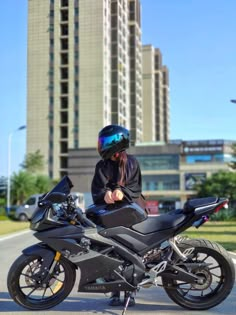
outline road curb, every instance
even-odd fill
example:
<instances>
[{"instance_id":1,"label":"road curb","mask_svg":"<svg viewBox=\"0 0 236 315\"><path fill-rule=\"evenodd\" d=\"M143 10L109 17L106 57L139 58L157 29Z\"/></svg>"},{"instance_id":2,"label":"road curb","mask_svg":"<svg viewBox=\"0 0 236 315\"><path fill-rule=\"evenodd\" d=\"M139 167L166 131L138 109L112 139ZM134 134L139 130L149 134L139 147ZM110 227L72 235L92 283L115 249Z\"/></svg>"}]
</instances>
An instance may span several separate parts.
<instances>
[{"instance_id":1,"label":"road curb","mask_svg":"<svg viewBox=\"0 0 236 315\"><path fill-rule=\"evenodd\" d=\"M17 237L30 232L32 230L28 229L27 230L23 230L19 232L15 232L13 233L7 234L0 236L0 242L3 241L16 237Z\"/></svg>"}]
</instances>

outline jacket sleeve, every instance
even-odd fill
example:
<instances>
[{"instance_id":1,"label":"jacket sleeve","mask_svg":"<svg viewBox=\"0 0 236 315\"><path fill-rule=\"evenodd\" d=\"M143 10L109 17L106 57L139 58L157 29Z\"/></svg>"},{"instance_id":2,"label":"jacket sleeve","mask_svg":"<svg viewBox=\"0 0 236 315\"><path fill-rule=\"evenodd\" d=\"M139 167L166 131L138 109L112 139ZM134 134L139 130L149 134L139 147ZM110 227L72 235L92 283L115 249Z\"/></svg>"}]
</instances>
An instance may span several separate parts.
<instances>
[{"instance_id":1,"label":"jacket sleeve","mask_svg":"<svg viewBox=\"0 0 236 315\"><path fill-rule=\"evenodd\" d=\"M108 181L104 173L103 172L103 161L99 161L96 166L95 171L95 173L92 181L91 190L93 201L95 203L105 203L104 201L104 197L106 192L109 188L106 187Z\"/></svg>"},{"instance_id":2,"label":"jacket sleeve","mask_svg":"<svg viewBox=\"0 0 236 315\"><path fill-rule=\"evenodd\" d=\"M140 197L142 189L142 183L141 172L138 161L134 158L129 162L129 163L127 171L128 176L127 177L127 181L125 187L122 186L121 188L125 195L131 198L132 200L133 198L135 199Z\"/></svg>"}]
</instances>

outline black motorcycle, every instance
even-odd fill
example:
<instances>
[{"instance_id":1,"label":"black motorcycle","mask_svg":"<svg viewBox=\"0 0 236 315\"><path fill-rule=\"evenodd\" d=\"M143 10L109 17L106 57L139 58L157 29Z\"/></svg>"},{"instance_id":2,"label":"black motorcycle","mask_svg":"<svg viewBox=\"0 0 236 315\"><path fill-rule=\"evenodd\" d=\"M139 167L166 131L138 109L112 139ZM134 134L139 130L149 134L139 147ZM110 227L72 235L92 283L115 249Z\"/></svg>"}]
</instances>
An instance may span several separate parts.
<instances>
[{"instance_id":1,"label":"black motorcycle","mask_svg":"<svg viewBox=\"0 0 236 315\"><path fill-rule=\"evenodd\" d=\"M51 308L63 301L70 293L74 285L76 277L76 269L80 270L79 292L88 292L105 293L115 291L124 291L133 292L153 285L163 287L171 299L182 307L193 310L203 310L211 308L221 303L230 293L233 287L235 279L235 270L233 262L225 249L217 243L202 239L190 239L179 235L191 226L198 227L207 221L210 215L218 211L229 203L227 199L214 197L195 199L186 202L184 207L159 216L148 216L144 210L131 201L119 202L112 206L106 205L91 205L86 211L86 216L81 209L76 209L74 200L69 191L73 186L69 178L65 176L55 187L40 200L31 221L31 229L35 231L34 235L40 242L23 250L23 254L14 262L9 271L7 280L9 293L16 303L30 310L43 310ZM123 313L125 313L129 300L128 298Z\"/></svg>"}]
</instances>

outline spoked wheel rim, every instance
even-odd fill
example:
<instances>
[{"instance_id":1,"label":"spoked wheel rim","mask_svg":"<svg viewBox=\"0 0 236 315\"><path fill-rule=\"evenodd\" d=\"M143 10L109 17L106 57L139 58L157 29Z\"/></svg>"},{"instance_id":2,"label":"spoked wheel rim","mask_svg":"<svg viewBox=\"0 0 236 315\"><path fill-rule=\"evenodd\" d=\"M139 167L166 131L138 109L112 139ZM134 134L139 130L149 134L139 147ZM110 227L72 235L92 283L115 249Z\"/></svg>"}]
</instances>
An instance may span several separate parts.
<instances>
[{"instance_id":1,"label":"spoked wheel rim","mask_svg":"<svg viewBox=\"0 0 236 315\"><path fill-rule=\"evenodd\" d=\"M225 276L224 271L221 265L219 260L211 253L207 253L203 251L201 252L195 253L192 259L192 262L201 264L203 263L206 265L193 270L189 271L196 275L200 277L201 281L192 284L176 280L173 280L173 285L175 286L176 290L184 299L194 303L206 301L217 293L223 288L225 280Z\"/></svg>"},{"instance_id":2,"label":"spoked wheel rim","mask_svg":"<svg viewBox=\"0 0 236 315\"><path fill-rule=\"evenodd\" d=\"M65 284L65 267L59 261L54 269L53 273L48 281L45 283L42 281L46 274L41 269L43 259L39 257L38 258L32 257L32 259L25 264L20 273L19 276L18 288L22 295L32 304L37 303L46 303L52 300L62 292Z\"/></svg>"}]
</instances>

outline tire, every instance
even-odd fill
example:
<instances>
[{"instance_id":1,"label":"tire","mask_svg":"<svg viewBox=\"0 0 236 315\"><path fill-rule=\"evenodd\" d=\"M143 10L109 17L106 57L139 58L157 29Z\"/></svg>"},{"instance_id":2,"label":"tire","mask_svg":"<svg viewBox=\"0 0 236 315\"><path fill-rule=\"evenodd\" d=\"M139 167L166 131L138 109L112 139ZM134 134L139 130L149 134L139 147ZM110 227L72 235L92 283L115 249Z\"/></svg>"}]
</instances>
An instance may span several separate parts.
<instances>
[{"instance_id":1,"label":"tire","mask_svg":"<svg viewBox=\"0 0 236 315\"><path fill-rule=\"evenodd\" d=\"M52 276L48 282L46 288L36 283L37 281L36 276L41 275L40 268L42 257L36 255L28 256L22 254L13 264L10 269L8 275L7 282L9 293L13 300L20 305L30 310L45 310L53 307L63 301L69 294L74 286L76 274L75 269L69 262L62 258L55 267Z\"/></svg>"},{"instance_id":2,"label":"tire","mask_svg":"<svg viewBox=\"0 0 236 315\"><path fill-rule=\"evenodd\" d=\"M27 222L28 221L28 217L24 214L23 213L19 215L19 221L23 222Z\"/></svg>"},{"instance_id":3,"label":"tire","mask_svg":"<svg viewBox=\"0 0 236 315\"><path fill-rule=\"evenodd\" d=\"M204 278L204 284L187 284L180 281L169 278L162 278L164 288L168 296L177 304L185 308L193 310L205 310L213 307L225 300L230 293L234 285L235 277L235 268L232 260L225 249L217 243L202 239L187 239L178 244L178 246L182 252L187 248L191 247L195 248L192 259L193 262L199 262L203 261L210 264L201 268L193 270L191 272Z\"/></svg>"}]
</instances>

